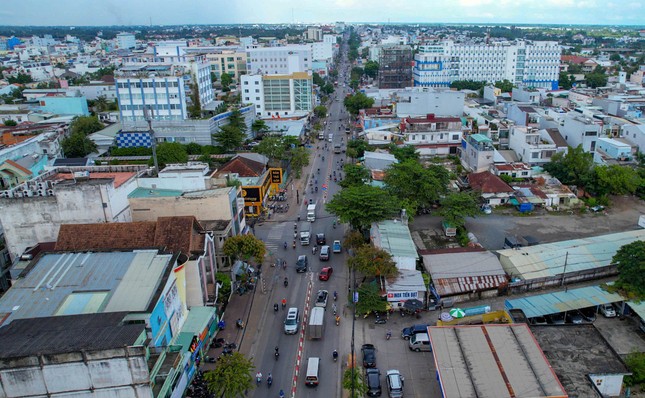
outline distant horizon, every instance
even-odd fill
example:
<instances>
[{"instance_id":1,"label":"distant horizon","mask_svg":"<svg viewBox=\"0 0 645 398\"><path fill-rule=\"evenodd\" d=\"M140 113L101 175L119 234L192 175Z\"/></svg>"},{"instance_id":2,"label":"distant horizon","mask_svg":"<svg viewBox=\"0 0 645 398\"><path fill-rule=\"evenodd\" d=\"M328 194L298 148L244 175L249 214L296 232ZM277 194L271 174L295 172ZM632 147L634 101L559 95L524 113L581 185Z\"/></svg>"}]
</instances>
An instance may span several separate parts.
<instances>
[{"instance_id":1,"label":"distant horizon","mask_svg":"<svg viewBox=\"0 0 645 398\"><path fill-rule=\"evenodd\" d=\"M42 0L8 1L0 10L0 26L54 27L151 26L273 24L308 24L331 23L338 21L361 24L467 24L480 25L484 24L602 26L632 26L637 27L645 25L645 4L637 0L618 1L613 0L456 0L451 2L404 0L304 0L294 3L283 0L249 0L227 3L211 0L192 0L186 4L171 0L103 0L99 1L71 0L46 1ZM358 17L364 21L349 21Z\"/></svg>"}]
</instances>

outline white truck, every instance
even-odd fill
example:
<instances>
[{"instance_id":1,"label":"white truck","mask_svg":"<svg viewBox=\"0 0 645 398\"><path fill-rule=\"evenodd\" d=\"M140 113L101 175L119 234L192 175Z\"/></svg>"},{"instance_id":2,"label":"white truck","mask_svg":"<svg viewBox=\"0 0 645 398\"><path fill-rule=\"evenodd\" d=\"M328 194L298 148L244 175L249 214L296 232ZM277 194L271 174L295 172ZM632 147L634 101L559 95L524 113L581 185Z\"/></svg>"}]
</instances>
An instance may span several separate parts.
<instances>
[{"instance_id":1,"label":"white truck","mask_svg":"<svg viewBox=\"0 0 645 398\"><path fill-rule=\"evenodd\" d=\"M302 246L305 246L310 244L311 232L311 223L306 221L302 223L300 231L300 242Z\"/></svg>"},{"instance_id":2,"label":"white truck","mask_svg":"<svg viewBox=\"0 0 645 398\"><path fill-rule=\"evenodd\" d=\"M311 311L308 330L310 339L320 339L323 337L324 327L324 308L320 307L314 307Z\"/></svg>"},{"instance_id":3,"label":"white truck","mask_svg":"<svg viewBox=\"0 0 645 398\"><path fill-rule=\"evenodd\" d=\"M314 222L316 218L315 212L316 210L316 204L309 204L307 208L307 215L306 220L310 222Z\"/></svg>"}]
</instances>

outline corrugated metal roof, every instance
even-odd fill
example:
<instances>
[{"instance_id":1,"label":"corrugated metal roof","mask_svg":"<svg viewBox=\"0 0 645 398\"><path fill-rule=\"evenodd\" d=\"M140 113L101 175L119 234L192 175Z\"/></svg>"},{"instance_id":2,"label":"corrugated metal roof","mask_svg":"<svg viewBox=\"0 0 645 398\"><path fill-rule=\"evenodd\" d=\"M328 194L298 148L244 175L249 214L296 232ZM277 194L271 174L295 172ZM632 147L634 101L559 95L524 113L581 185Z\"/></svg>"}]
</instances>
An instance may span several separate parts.
<instances>
[{"instance_id":1,"label":"corrugated metal roof","mask_svg":"<svg viewBox=\"0 0 645 398\"><path fill-rule=\"evenodd\" d=\"M507 282L506 275L498 259L493 253L486 251L428 254L422 256L426 268L431 275L433 282L438 293L442 296L482 290L495 289L501 284Z\"/></svg>"},{"instance_id":2,"label":"corrugated metal roof","mask_svg":"<svg viewBox=\"0 0 645 398\"><path fill-rule=\"evenodd\" d=\"M532 296L516 299L505 300L505 308L510 309L518 308L522 309L527 317L536 317L589 307L597 306L603 304L622 301L625 299L621 295L603 290L600 286L590 286L581 288Z\"/></svg>"},{"instance_id":3,"label":"corrugated metal roof","mask_svg":"<svg viewBox=\"0 0 645 398\"><path fill-rule=\"evenodd\" d=\"M575 272L609 265L613 256L621 246L639 240L645 240L645 229L632 231L538 245L516 249L498 250L501 263L505 271L514 278L529 279L559 275L564 272L565 258L567 261L566 272Z\"/></svg>"},{"instance_id":4,"label":"corrugated metal roof","mask_svg":"<svg viewBox=\"0 0 645 398\"><path fill-rule=\"evenodd\" d=\"M410 233L409 227L398 221L387 220L375 224L376 228L372 227L371 234L371 238L374 245L383 249L389 253L394 257L405 257L418 258L418 254Z\"/></svg>"},{"instance_id":5,"label":"corrugated metal roof","mask_svg":"<svg viewBox=\"0 0 645 398\"><path fill-rule=\"evenodd\" d=\"M21 319L56 315L88 313L98 309L102 312L113 311L141 311L146 309L165 270L169 264L171 255L160 255L155 251L132 251L130 252L73 253L60 253L45 254L25 276L17 281L0 300L0 320L3 314L10 314L4 324L15 319Z\"/></svg>"},{"instance_id":6,"label":"corrugated metal roof","mask_svg":"<svg viewBox=\"0 0 645 398\"><path fill-rule=\"evenodd\" d=\"M436 327L429 327L428 329L441 388L445 397L458 397L462 398L479 397L566 397L567 395L526 324L514 324L512 325L491 325Z\"/></svg>"}]
</instances>

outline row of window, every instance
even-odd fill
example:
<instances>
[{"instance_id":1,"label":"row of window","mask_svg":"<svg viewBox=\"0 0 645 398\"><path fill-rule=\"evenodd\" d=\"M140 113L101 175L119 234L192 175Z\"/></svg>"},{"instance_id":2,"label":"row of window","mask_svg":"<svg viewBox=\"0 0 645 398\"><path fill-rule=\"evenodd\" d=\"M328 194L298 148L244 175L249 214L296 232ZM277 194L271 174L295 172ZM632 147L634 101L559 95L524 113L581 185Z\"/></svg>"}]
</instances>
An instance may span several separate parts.
<instances>
[{"instance_id":1,"label":"row of window","mask_svg":"<svg viewBox=\"0 0 645 398\"><path fill-rule=\"evenodd\" d=\"M158 104L160 105L156 105L152 106L153 109L158 110L167 110L172 109L170 110L182 109L182 108L181 104ZM120 108L125 111L133 111L131 110L138 111L136 110L142 111L147 107L151 107L151 105L121 105Z\"/></svg>"},{"instance_id":2,"label":"row of window","mask_svg":"<svg viewBox=\"0 0 645 398\"><path fill-rule=\"evenodd\" d=\"M159 101L165 101L168 99L175 99L179 98L179 94L170 94L167 96L164 91L156 94L152 93L146 93L143 95L140 93L132 93L131 95L122 97L120 101L127 101L128 97L132 100L140 100L144 99L154 101L154 100Z\"/></svg>"},{"instance_id":3,"label":"row of window","mask_svg":"<svg viewBox=\"0 0 645 398\"><path fill-rule=\"evenodd\" d=\"M134 82L126 83L128 82L122 83L123 82L117 83L117 88L156 88L177 87L179 86L177 81L171 81L167 82L161 81L155 82Z\"/></svg>"},{"instance_id":4,"label":"row of window","mask_svg":"<svg viewBox=\"0 0 645 398\"><path fill-rule=\"evenodd\" d=\"M417 137L420 137L420 141L434 141L437 136L437 134L431 134L427 135L423 134L418 135L416 134L411 134L413 135L409 135L410 139L410 141L417 141ZM460 135L458 134L453 134L449 137L451 141L456 142L460 140ZM448 134L444 133L439 133L438 141L444 140L444 134L448 139ZM428 139L425 138L428 137Z\"/></svg>"}]
</instances>

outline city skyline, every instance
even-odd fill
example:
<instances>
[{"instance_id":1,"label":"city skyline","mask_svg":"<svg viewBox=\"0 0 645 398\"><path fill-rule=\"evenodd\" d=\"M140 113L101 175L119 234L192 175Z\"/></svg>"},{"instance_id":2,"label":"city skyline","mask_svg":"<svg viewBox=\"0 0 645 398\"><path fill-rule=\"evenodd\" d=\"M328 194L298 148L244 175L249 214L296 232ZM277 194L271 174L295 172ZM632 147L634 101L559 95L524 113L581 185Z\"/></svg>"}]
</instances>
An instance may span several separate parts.
<instances>
[{"instance_id":1,"label":"city skyline","mask_svg":"<svg viewBox=\"0 0 645 398\"><path fill-rule=\"evenodd\" d=\"M100 2L87 2L79 0L60 0L53 2L38 0L25 0L6 4L0 12L0 25L59 26L157 25L287 23L327 23L338 21L353 23L408 23L557 24L590 25L645 25L645 8L640 2L632 1L627 2L591 0L553 0L531 1L489 0L459 0L449 3L421 3L410 0L387 1L383 0L334 0L327 2L305 0L296 4L282 0L261 1L254 0L227 5L207 0L194 0L189 7L178 5L178 1L162 0L142 0L134 2L119 0L104 0Z\"/></svg>"}]
</instances>

